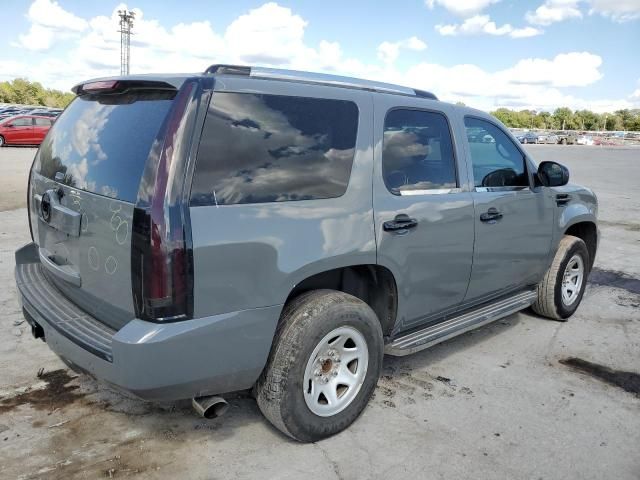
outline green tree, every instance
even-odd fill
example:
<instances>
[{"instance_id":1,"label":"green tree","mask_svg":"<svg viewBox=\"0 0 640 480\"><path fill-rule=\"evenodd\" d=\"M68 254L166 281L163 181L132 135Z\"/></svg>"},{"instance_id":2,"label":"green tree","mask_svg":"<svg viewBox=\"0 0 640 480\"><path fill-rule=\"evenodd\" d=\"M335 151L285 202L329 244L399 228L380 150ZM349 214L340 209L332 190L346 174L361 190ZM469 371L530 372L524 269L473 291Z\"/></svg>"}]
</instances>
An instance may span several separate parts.
<instances>
[{"instance_id":1,"label":"green tree","mask_svg":"<svg viewBox=\"0 0 640 480\"><path fill-rule=\"evenodd\" d=\"M31 82L23 78L18 78L11 81L5 82L0 82L0 102L30 105L39 105L63 108L67 106L73 99L75 95L71 93L62 92L54 89L45 89L39 82Z\"/></svg>"}]
</instances>

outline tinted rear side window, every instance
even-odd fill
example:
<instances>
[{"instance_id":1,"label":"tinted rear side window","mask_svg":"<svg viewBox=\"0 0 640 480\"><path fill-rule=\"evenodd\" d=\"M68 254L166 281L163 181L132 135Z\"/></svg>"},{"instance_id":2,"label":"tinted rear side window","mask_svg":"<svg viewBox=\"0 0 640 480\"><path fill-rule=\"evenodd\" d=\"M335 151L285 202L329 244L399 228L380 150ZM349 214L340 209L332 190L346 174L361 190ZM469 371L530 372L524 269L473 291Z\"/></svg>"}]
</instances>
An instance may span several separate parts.
<instances>
[{"instance_id":1,"label":"tinted rear side window","mask_svg":"<svg viewBox=\"0 0 640 480\"><path fill-rule=\"evenodd\" d=\"M35 171L53 180L58 172L64 173L63 183L90 192L131 202L135 202L141 177L149 152L172 103L175 93L171 91L143 91L114 95L89 95L77 97L65 111L58 117L41 146L35 166Z\"/></svg>"},{"instance_id":2,"label":"tinted rear side window","mask_svg":"<svg viewBox=\"0 0 640 480\"><path fill-rule=\"evenodd\" d=\"M238 93L214 93L203 130L192 188L192 205L218 205L290 201L339 197L345 193L349 180L355 149L358 121L358 108L353 102L329 99Z\"/></svg>"}]
</instances>

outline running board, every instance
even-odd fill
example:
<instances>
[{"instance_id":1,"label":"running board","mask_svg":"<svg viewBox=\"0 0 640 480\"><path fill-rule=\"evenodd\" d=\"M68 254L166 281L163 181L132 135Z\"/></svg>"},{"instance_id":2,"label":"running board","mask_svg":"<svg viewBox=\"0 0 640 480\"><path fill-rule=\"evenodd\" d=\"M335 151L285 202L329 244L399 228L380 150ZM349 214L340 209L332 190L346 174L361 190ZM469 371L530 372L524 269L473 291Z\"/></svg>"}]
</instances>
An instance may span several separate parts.
<instances>
[{"instance_id":1,"label":"running board","mask_svg":"<svg viewBox=\"0 0 640 480\"><path fill-rule=\"evenodd\" d=\"M482 326L528 307L533 303L537 295L535 290L522 292L492 304L479 307L471 311L406 335L400 337L385 346L385 354L396 356L404 356L424 349L466 332Z\"/></svg>"}]
</instances>

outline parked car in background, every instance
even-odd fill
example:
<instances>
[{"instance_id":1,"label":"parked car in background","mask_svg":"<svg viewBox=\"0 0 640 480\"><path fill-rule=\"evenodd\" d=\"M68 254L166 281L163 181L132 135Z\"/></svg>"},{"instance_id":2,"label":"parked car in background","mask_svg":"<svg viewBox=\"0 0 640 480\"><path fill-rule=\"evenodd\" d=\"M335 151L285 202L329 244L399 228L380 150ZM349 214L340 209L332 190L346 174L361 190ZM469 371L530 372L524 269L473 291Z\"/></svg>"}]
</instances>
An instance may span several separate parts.
<instances>
[{"instance_id":1,"label":"parked car in background","mask_svg":"<svg viewBox=\"0 0 640 480\"><path fill-rule=\"evenodd\" d=\"M0 120L0 146L11 145L40 145L53 123L53 119L46 117L30 115L16 115Z\"/></svg>"},{"instance_id":2,"label":"parked car in background","mask_svg":"<svg viewBox=\"0 0 640 480\"><path fill-rule=\"evenodd\" d=\"M577 135L573 132L559 131L560 132L555 132L555 134L558 138L558 142L557 143L565 145L572 145L576 143L577 139Z\"/></svg>"},{"instance_id":3,"label":"parked car in background","mask_svg":"<svg viewBox=\"0 0 640 480\"><path fill-rule=\"evenodd\" d=\"M592 137L588 135L579 135L576 140L576 144L581 145L594 145L594 141Z\"/></svg>"},{"instance_id":4,"label":"parked car in background","mask_svg":"<svg viewBox=\"0 0 640 480\"><path fill-rule=\"evenodd\" d=\"M530 131L522 134L516 136L516 137L521 144L538 143L538 135Z\"/></svg>"},{"instance_id":5,"label":"parked car in background","mask_svg":"<svg viewBox=\"0 0 640 480\"><path fill-rule=\"evenodd\" d=\"M482 111L438 101L434 94L405 87L337 76L240 66L213 65L200 75L127 76L83 82L72 89L78 96L55 123L35 157L29 178L29 222L32 242L17 251L15 275L23 313L36 338L42 338L69 365L148 400L167 401L191 398L197 413L210 419L228 409L221 394L253 388L260 411L284 434L308 443L343 431L361 414L375 390L385 354L405 356L530 306L537 314L565 322L579 306L598 247L597 197L587 188L568 184L569 170L556 162L535 163L510 132L493 117Z\"/></svg>"},{"instance_id":6,"label":"parked car in background","mask_svg":"<svg viewBox=\"0 0 640 480\"><path fill-rule=\"evenodd\" d=\"M559 138L556 134L552 133L548 134L544 134L543 136L539 136L539 142L537 143L551 144L555 144L559 143Z\"/></svg>"}]
</instances>

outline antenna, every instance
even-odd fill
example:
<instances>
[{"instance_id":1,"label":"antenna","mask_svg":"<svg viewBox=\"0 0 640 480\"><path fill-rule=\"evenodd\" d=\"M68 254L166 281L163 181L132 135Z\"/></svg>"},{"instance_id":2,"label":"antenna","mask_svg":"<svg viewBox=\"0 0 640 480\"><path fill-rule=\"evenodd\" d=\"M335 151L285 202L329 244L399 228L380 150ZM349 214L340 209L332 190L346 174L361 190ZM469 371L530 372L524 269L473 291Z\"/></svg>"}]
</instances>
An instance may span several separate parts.
<instances>
[{"instance_id":1,"label":"antenna","mask_svg":"<svg viewBox=\"0 0 640 480\"><path fill-rule=\"evenodd\" d=\"M121 33L121 69L120 71L121 75L128 75L130 71L130 35L132 34L133 22L135 15L134 11L118 10L118 14L120 18L120 28L119 32Z\"/></svg>"}]
</instances>

